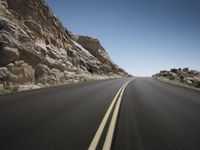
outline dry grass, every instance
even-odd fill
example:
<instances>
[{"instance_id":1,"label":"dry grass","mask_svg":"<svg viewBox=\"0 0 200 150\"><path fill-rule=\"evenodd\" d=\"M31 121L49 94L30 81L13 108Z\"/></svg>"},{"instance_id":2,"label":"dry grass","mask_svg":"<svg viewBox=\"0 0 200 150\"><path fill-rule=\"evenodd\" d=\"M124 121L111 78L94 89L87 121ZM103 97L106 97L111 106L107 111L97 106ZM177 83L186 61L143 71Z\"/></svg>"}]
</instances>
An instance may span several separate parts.
<instances>
[{"instance_id":1,"label":"dry grass","mask_svg":"<svg viewBox=\"0 0 200 150\"><path fill-rule=\"evenodd\" d=\"M178 80L171 80L167 78L163 77L158 77L155 79L157 79L164 82L169 83L173 85L177 85L178 86L187 88L195 90L200 91L200 88L198 88L195 86L196 87L190 86L189 85Z\"/></svg>"}]
</instances>

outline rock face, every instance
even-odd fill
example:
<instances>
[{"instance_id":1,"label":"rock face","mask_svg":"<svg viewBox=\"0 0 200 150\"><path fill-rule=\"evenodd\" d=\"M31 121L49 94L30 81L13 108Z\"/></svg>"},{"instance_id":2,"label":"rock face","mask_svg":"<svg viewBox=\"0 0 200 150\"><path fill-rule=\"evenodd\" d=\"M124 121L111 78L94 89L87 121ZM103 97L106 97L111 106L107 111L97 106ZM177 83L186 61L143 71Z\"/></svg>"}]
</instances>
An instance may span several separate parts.
<instances>
[{"instance_id":1,"label":"rock face","mask_svg":"<svg viewBox=\"0 0 200 150\"><path fill-rule=\"evenodd\" d=\"M95 75L109 77L128 75L125 71L112 62L105 50L97 39L94 39L90 37L82 36L76 36L72 34L65 28L59 20L52 12L45 2L42 0L0 0L0 76L2 80L7 80L5 81L18 84L31 84L35 83L50 84L66 81L64 80L72 79L72 75L77 78L82 77L83 74L89 78Z\"/></svg>"},{"instance_id":2,"label":"rock face","mask_svg":"<svg viewBox=\"0 0 200 150\"><path fill-rule=\"evenodd\" d=\"M163 71L159 71L161 72L154 75L152 76L155 77L162 77L172 80L181 82L186 84L190 86L200 88L200 72L195 70L189 70L189 68L185 68L181 69L182 68L176 69L174 68L169 71L165 70Z\"/></svg>"},{"instance_id":3,"label":"rock face","mask_svg":"<svg viewBox=\"0 0 200 150\"><path fill-rule=\"evenodd\" d=\"M34 83L35 79L35 71L31 66L27 64L22 61L15 61L15 63L11 63L6 67L2 67L0 68L1 76L5 78L6 78L7 81L12 83L14 84L18 83L21 84L30 83Z\"/></svg>"},{"instance_id":4,"label":"rock face","mask_svg":"<svg viewBox=\"0 0 200 150\"><path fill-rule=\"evenodd\" d=\"M19 57L19 54L18 49L14 48L6 47L2 47L0 53L0 62L1 66L8 65L10 63L17 61Z\"/></svg>"}]
</instances>

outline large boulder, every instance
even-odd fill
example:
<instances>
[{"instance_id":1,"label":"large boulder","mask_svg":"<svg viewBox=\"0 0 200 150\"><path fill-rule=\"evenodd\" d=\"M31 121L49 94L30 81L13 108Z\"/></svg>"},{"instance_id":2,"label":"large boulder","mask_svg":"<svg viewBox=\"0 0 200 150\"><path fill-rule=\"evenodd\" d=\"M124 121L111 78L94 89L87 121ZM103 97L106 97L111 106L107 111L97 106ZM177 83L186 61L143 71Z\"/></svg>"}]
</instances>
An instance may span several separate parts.
<instances>
[{"instance_id":1,"label":"large boulder","mask_svg":"<svg viewBox=\"0 0 200 150\"><path fill-rule=\"evenodd\" d=\"M10 63L12 63L18 60L19 58L19 53L17 48L5 47L1 48L0 49L0 66L4 66Z\"/></svg>"},{"instance_id":2,"label":"large boulder","mask_svg":"<svg viewBox=\"0 0 200 150\"><path fill-rule=\"evenodd\" d=\"M49 75L50 73L49 74L50 70L51 69L47 68L49 67L44 64L38 64L35 71L36 80L37 82L45 84L47 82L48 82Z\"/></svg>"},{"instance_id":3,"label":"large boulder","mask_svg":"<svg viewBox=\"0 0 200 150\"><path fill-rule=\"evenodd\" d=\"M26 63L25 63L22 61L16 61L15 63L11 63L6 66L8 67L4 67L0 68L0 74L1 76L5 76L6 78L6 82L10 82L16 84L31 84L35 82L35 71L31 66Z\"/></svg>"},{"instance_id":4,"label":"large boulder","mask_svg":"<svg viewBox=\"0 0 200 150\"><path fill-rule=\"evenodd\" d=\"M64 77L64 73L60 71L57 69L54 69L50 70L50 78L54 83L58 83L63 81Z\"/></svg>"},{"instance_id":5,"label":"large boulder","mask_svg":"<svg viewBox=\"0 0 200 150\"><path fill-rule=\"evenodd\" d=\"M62 82L65 78L64 73L57 69L50 69L47 65L43 64L38 64L37 68L36 69L36 77L37 82L44 84L53 84Z\"/></svg>"}]
</instances>

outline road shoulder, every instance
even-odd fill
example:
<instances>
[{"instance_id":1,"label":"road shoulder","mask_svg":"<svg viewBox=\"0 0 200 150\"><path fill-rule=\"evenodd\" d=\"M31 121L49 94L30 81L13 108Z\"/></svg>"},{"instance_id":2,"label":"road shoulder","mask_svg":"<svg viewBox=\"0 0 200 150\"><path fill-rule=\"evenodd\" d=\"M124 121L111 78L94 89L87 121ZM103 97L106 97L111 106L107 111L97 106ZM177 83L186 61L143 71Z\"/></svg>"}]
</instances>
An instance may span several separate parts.
<instances>
[{"instance_id":1,"label":"road shoulder","mask_svg":"<svg viewBox=\"0 0 200 150\"><path fill-rule=\"evenodd\" d=\"M173 82L173 81L162 78L158 78L154 77L153 78L161 82L176 86L184 88L193 90L198 91L200 92L200 89L198 88L192 87L182 83Z\"/></svg>"}]
</instances>

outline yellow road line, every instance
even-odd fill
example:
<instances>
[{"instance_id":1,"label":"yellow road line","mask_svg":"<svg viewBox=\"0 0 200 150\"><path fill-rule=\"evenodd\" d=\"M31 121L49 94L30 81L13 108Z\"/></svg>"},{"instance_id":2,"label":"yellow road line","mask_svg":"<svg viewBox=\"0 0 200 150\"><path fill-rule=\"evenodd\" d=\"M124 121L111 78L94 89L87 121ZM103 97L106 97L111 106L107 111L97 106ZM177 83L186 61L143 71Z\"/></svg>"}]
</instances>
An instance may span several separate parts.
<instances>
[{"instance_id":1,"label":"yellow road line","mask_svg":"<svg viewBox=\"0 0 200 150\"><path fill-rule=\"evenodd\" d=\"M119 94L126 89L125 88L128 84L131 81L129 81L125 83L119 90L115 96L106 113L95 135L88 149L89 150L95 150L98 144L103 131L105 127L106 123L107 122L109 117L111 113L115 103L119 98L119 97L123 95Z\"/></svg>"},{"instance_id":2,"label":"yellow road line","mask_svg":"<svg viewBox=\"0 0 200 150\"><path fill-rule=\"evenodd\" d=\"M122 89L124 85L119 89L119 90L114 98L107 111L102 121L101 122L101 123L91 143L88 149L89 150L95 150L99 141L100 138L105 126L110 114L115 103L118 97L118 96Z\"/></svg>"},{"instance_id":3,"label":"yellow road line","mask_svg":"<svg viewBox=\"0 0 200 150\"><path fill-rule=\"evenodd\" d=\"M103 150L110 150L111 148L112 141L113 137L116 124L119 111L119 110L121 103L122 97L126 87L130 81L127 83L126 83L121 92L119 97L115 108L114 111L110 124L107 134L103 147Z\"/></svg>"}]
</instances>

